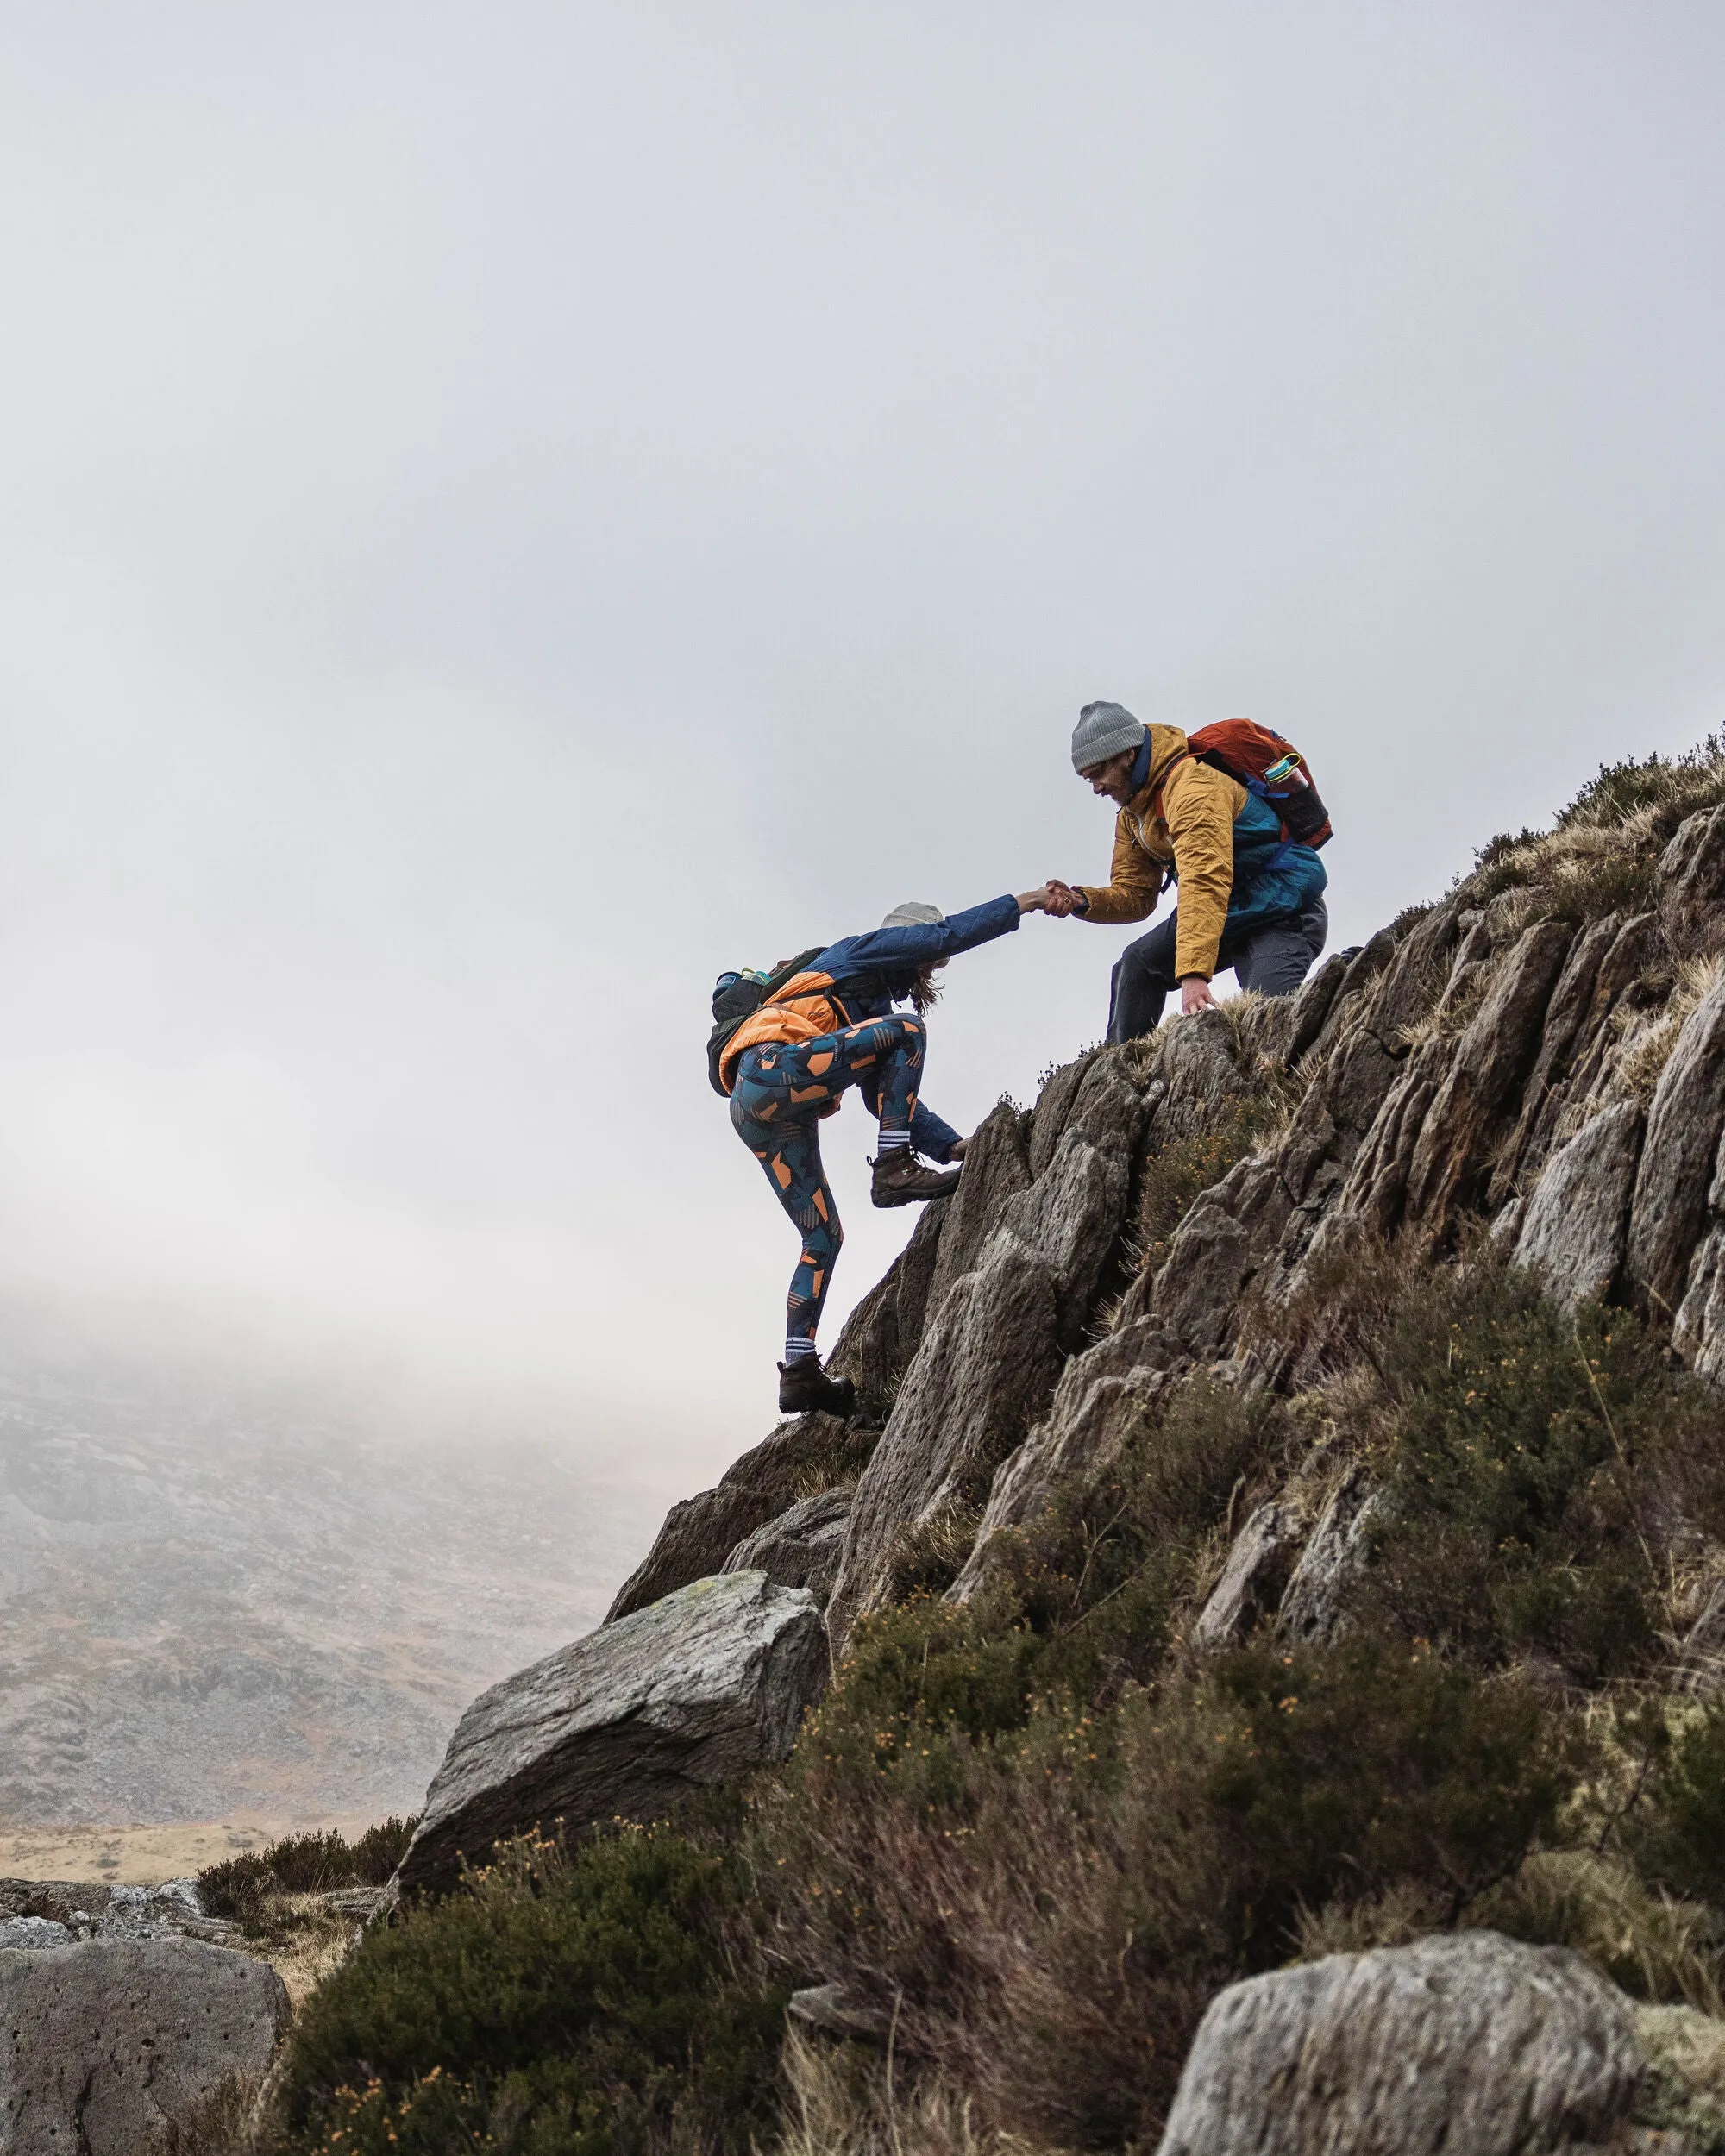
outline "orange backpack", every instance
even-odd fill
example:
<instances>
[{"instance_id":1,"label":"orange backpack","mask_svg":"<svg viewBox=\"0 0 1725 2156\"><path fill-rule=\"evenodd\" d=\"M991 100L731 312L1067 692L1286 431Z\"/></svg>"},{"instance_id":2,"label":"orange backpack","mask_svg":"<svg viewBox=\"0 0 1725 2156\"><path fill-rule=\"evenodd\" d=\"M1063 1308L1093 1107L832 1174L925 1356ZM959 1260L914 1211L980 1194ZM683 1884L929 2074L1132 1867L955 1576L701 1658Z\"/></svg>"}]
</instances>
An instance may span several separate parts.
<instances>
[{"instance_id":1,"label":"orange backpack","mask_svg":"<svg viewBox=\"0 0 1725 2156\"><path fill-rule=\"evenodd\" d=\"M1248 719L1236 718L1210 724L1188 735L1188 747L1192 757L1221 771L1272 806L1282 818L1284 837L1314 849L1320 848L1333 834L1329 814L1311 778L1303 757L1283 736Z\"/></svg>"}]
</instances>

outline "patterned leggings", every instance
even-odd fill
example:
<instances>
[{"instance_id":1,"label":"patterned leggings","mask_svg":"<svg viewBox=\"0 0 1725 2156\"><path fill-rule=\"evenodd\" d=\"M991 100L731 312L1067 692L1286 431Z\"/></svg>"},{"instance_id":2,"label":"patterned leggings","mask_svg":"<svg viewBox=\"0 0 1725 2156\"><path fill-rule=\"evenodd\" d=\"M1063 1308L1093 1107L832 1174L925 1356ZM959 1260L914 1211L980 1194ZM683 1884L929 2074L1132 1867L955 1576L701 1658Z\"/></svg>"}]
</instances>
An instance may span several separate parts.
<instances>
[{"instance_id":1,"label":"patterned leggings","mask_svg":"<svg viewBox=\"0 0 1725 2156\"><path fill-rule=\"evenodd\" d=\"M884 1131L908 1131L923 1070L925 1037L919 1019L894 1013L798 1045L772 1044L746 1050L738 1062L731 1103L732 1125L762 1163L781 1203L802 1235L802 1249L787 1300L787 1335L813 1339L844 1233L819 1154L818 1119L834 1111L843 1092L854 1084Z\"/></svg>"}]
</instances>

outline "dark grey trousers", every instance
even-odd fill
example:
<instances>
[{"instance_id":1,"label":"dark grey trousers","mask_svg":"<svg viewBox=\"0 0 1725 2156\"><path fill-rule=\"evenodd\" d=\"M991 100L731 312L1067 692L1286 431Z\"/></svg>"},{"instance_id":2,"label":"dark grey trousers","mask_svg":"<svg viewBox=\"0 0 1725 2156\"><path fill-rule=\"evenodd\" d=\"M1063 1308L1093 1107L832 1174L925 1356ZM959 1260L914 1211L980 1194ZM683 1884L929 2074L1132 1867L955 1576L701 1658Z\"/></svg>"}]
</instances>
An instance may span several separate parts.
<instances>
[{"instance_id":1,"label":"dark grey trousers","mask_svg":"<svg viewBox=\"0 0 1725 2156\"><path fill-rule=\"evenodd\" d=\"M1219 954L1218 970L1233 969L1239 986L1269 996L1287 995L1297 989L1323 950L1327 933L1327 912L1321 899L1300 914L1271 923L1233 945L1225 940ZM1164 921L1126 947L1113 970L1107 1038L1112 1043L1129 1041L1151 1032L1161 1020L1165 998L1178 986L1175 968L1178 907Z\"/></svg>"}]
</instances>

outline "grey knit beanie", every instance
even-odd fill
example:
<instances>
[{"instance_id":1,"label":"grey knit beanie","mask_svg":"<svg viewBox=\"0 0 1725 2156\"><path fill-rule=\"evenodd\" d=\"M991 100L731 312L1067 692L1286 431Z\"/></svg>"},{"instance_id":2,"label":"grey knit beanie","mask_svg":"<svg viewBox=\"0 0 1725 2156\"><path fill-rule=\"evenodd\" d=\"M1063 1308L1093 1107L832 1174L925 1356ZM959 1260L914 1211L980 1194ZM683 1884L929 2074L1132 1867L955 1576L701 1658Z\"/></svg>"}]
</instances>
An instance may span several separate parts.
<instances>
[{"instance_id":1,"label":"grey knit beanie","mask_svg":"<svg viewBox=\"0 0 1725 2156\"><path fill-rule=\"evenodd\" d=\"M1124 706L1111 701L1093 701L1083 707L1070 743L1074 770L1080 774L1126 750L1136 752L1145 740L1145 728Z\"/></svg>"},{"instance_id":2,"label":"grey knit beanie","mask_svg":"<svg viewBox=\"0 0 1725 2156\"><path fill-rule=\"evenodd\" d=\"M938 907L925 902L907 901L898 905L886 915L881 924L883 929L938 923L945 918Z\"/></svg>"}]
</instances>

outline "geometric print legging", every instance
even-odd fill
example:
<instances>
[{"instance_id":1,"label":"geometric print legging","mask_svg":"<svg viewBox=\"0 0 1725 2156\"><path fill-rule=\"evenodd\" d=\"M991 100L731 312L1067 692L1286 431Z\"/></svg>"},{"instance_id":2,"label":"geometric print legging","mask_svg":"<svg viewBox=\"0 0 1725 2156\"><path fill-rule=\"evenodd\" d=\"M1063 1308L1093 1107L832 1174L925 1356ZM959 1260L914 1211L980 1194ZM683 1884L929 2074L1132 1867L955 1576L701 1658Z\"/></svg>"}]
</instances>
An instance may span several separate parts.
<instances>
[{"instance_id":1,"label":"geometric print legging","mask_svg":"<svg viewBox=\"0 0 1725 2156\"><path fill-rule=\"evenodd\" d=\"M774 1044L747 1050L738 1062L731 1103L732 1125L762 1163L782 1206L800 1231L803 1244L787 1299L787 1336L813 1340L844 1234L821 1160L817 1119L833 1111L845 1088L855 1085L883 1131L908 1131L924 1067L924 1031L917 1018L893 1015L874 1018L798 1045Z\"/></svg>"}]
</instances>

